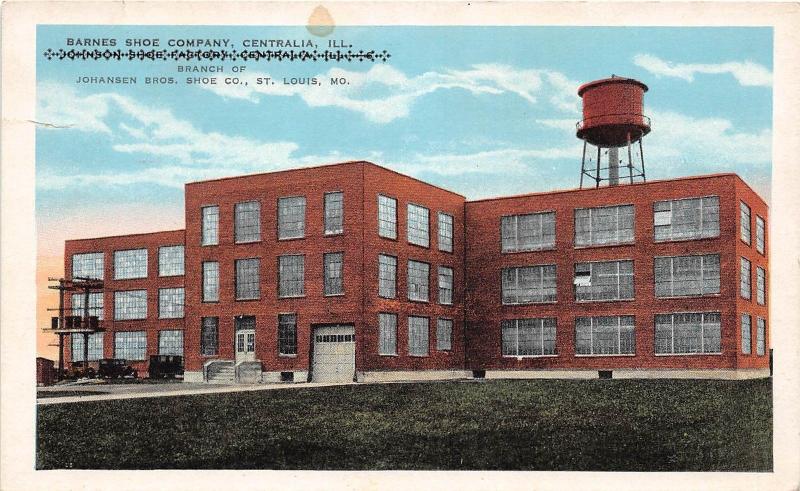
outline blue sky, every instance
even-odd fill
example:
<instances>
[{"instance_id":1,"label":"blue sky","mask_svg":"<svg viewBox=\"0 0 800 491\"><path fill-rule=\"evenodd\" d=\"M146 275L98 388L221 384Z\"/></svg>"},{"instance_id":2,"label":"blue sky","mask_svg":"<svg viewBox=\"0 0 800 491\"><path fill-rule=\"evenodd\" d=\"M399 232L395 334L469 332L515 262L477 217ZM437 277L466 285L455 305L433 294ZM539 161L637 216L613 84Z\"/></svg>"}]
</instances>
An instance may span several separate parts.
<instances>
[{"instance_id":1,"label":"blue sky","mask_svg":"<svg viewBox=\"0 0 800 491\"><path fill-rule=\"evenodd\" d=\"M37 34L37 120L59 127L40 126L37 132L37 215L41 224L98 210L145 210L154 216L162 209L181 216L184 181L365 158L474 198L577 187L582 146L573 133L579 114L578 84L614 74L639 79L649 86L644 110L652 119L653 132L643 141L649 179L718 172L737 172L768 200L771 163L772 67L772 30L768 28L422 27L339 27L327 38L342 39L358 49L385 49L393 55L388 63L330 62L248 62L244 79L267 75L274 77L346 76L349 87L295 87L278 84L260 92L257 86L143 85L144 76L165 75L183 79L172 62L118 62L48 61L40 54L47 48L63 48L66 37L161 38L229 38L238 46L243 39L309 39L325 44L302 27L161 27L39 26ZM74 83L79 75L138 75L138 85L87 85Z\"/></svg>"}]
</instances>

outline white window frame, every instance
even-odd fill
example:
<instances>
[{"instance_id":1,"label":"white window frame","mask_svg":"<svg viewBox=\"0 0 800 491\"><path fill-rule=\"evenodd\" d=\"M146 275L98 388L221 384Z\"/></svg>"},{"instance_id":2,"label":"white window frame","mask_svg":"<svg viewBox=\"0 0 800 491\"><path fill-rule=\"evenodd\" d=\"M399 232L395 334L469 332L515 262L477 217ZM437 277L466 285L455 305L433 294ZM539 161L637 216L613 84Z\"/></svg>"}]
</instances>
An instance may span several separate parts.
<instances>
[{"instance_id":1,"label":"white window frame","mask_svg":"<svg viewBox=\"0 0 800 491\"><path fill-rule=\"evenodd\" d=\"M766 227L765 220L760 216L756 214L756 249L758 253L765 256Z\"/></svg>"},{"instance_id":2,"label":"white window frame","mask_svg":"<svg viewBox=\"0 0 800 491\"><path fill-rule=\"evenodd\" d=\"M277 228L278 240L288 240L301 239L305 237L306 221L306 200L305 196L288 196L278 198L277 215ZM302 214L295 211L298 209L302 209ZM299 220L294 220L298 217L302 218Z\"/></svg>"},{"instance_id":3,"label":"white window frame","mask_svg":"<svg viewBox=\"0 0 800 491\"><path fill-rule=\"evenodd\" d=\"M555 303L557 300L557 264L541 264L539 265L521 266L505 268L501 269L501 303L504 305L515 305ZM528 300L520 300L521 295L519 292L524 290L521 285L520 278L522 271L528 269L538 271L539 280L538 285L532 291L539 292L538 299ZM553 277L553 286L545 284L545 274L546 268L553 268ZM513 280L511 285L506 285L505 281L506 271L513 271ZM515 301L507 301L507 297L512 294L507 292L507 286L511 287L511 291L515 292ZM552 290L552 298L544 292Z\"/></svg>"},{"instance_id":4,"label":"white window frame","mask_svg":"<svg viewBox=\"0 0 800 491\"><path fill-rule=\"evenodd\" d=\"M430 264L425 262L408 259L407 268L408 299L412 301L425 302L429 302L430 292ZM419 271L421 272L424 268L425 274L417 277L416 272ZM424 278L424 284L421 282Z\"/></svg>"},{"instance_id":5,"label":"white window frame","mask_svg":"<svg viewBox=\"0 0 800 491\"><path fill-rule=\"evenodd\" d=\"M100 292L90 292L89 297L89 315L98 317L98 320L104 320L104 292ZM71 315L83 317L84 315L84 305L85 293L72 293L70 297Z\"/></svg>"},{"instance_id":6,"label":"white window frame","mask_svg":"<svg viewBox=\"0 0 800 491\"><path fill-rule=\"evenodd\" d=\"M323 209L324 235L336 235L344 233L344 193L341 191L332 191L324 193L323 204ZM338 203L338 208L333 206ZM338 211L338 214L333 212ZM338 197L338 200L334 199Z\"/></svg>"},{"instance_id":7,"label":"white window frame","mask_svg":"<svg viewBox=\"0 0 800 491\"><path fill-rule=\"evenodd\" d=\"M711 253L713 254L694 254L678 256L655 256L653 264L653 284L655 297L659 299L696 297L711 296L718 296L721 292L721 254ZM695 258L700 257L700 278L701 292L683 295L675 293L675 285L676 281L675 274L675 260L683 258ZM668 281L670 289L669 295L658 295L658 283L667 283L667 281L659 281L657 270L657 264L659 259L670 259L670 265L669 271L670 275ZM706 277L706 258L716 256L719 269L717 276L712 276ZM705 292L705 285L707 280L714 280L716 278L718 283L716 292ZM687 281L685 280L676 280L679 281Z\"/></svg>"},{"instance_id":8,"label":"white window frame","mask_svg":"<svg viewBox=\"0 0 800 491\"><path fill-rule=\"evenodd\" d=\"M655 356L697 356L722 355L722 314L718 311L702 311L700 312L667 312L654 314L654 352ZM675 352L675 315L701 315L700 328L701 352ZM657 320L659 316L670 316L670 324L671 328L670 335L670 352L658 352L657 336L658 322ZM706 328L707 324L711 330L715 325L719 332L719 337L720 342L718 351L706 351L705 341L706 337ZM719 316L719 323L712 322L706 318L712 315Z\"/></svg>"},{"instance_id":9,"label":"white window frame","mask_svg":"<svg viewBox=\"0 0 800 491\"><path fill-rule=\"evenodd\" d=\"M165 355L184 356L184 332L180 329L167 329L158 331L158 355Z\"/></svg>"},{"instance_id":10,"label":"white window frame","mask_svg":"<svg viewBox=\"0 0 800 491\"><path fill-rule=\"evenodd\" d=\"M261 283L261 277L260 258L252 258L240 258L234 260L234 286L235 300L239 301L244 300L257 300L261 298L261 293L260 289ZM255 285L254 289L245 290L245 284ZM252 266L254 263L255 267L248 270L240 269L246 266ZM248 279L252 280L253 275L256 281L243 281Z\"/></svg>"},{"instance_id":11,"label":"white window frame","mask_svg":"<svg viewBox=\"0 0 800 491\"><path fill-rule=\"evenodd\" d=\"M438 266L438 302L442 305L453 305L454 289L454 272L453 268L445 266ZM449 277L449 286L446 281L443 283L443 278L445 279Z\"/></svg>"},{"instance_id":12,"label":"white window frame","mask_svg":"<svg viewBox=\"0 0 800 491\"><path fill-rule=\"evenodd\" d=\"M203 261L201 266L202 284L202 302L219 302L220 284L220 276L219 261Z\"/></svg>"},{"instance_id":13,"label":"white window frame","mask_svg":"<svg viewBox=\"0 0 800 491\"><path fill-rule=\"evenodd\" d=\"M201 207L201 246L210 246L219 244L219 205L208 205Z\"/></svg>"},{"instance_id":14,"label":"white window frame","mask_svg":"<svg viewBox=\"0 0 800 491\"><path fill-rule=\"evenodd\" d=\"M385 254L379 254L378 269L378 296L382 298L396 298L397 294L397 283L398 261L396 256Z\"/></svg>"},{"instance_id":15,"label":"white window frame","mask_svg":"<svg viewBox=\"0 0 800 491\"><path fill-rule=\"evenodd\" d=\"M653 205L653 220L654 230L653 232L654 242L675 242L719 237L720 233L720 221L719 217L720 203L719 196L715 195L702 196L656 201ZM675 237L673 226L674 203L685 201L698 201L699 205L696 212L699 217L699 230L695 231L693 235L684 237ZM705 233L705 210L706 206L705 201L714 197L717 203L716 207L717 211L716 228L714 232L709 234ZM657 213L668 214L670 223L668 237L658 238L658 227L663 225L658 225ZM657 205L665 203L669 203L669 210L664 210L656 211Z\"/></svg>"},{"instance_id":16,"label":"white window frame","mask_svg":"<svg viewBox=\"0 0 800 491\"><path fill-rule=\"evenodd\" d=\"M501 344L500 348L502 357L519 359L528 358L558 357L557 337L558 329L557 318L553 317L545 318L525 318L505 319L500 322L501 334ZM520 323L531 323L535 325L523 326L528 327L533 329L533 342L538 341L538 353L524 354L520 354ZM552 350L546 344L545 330L552 330ZM513 337L513 342L510 346L506 341L510 341ZM506 333L513 333L513 335L506 336ZM514 350L508 349L513 346Z\"/></svg>"},{"instance_id":17,"label":"white window frame","mask_svg":"<svg viewBox=\"0 0 800 491\"><path fill-rule=\"evenodd\" d=\"M748 355L752 355L752 315L743 312L740 317L741 339L741 354ZM747 322L744 322L746 318Z\"/></svg>"},{"instance_id":18,"label":"white window frame","mask_svg":"<svg viewBox=\"0 0 800 491\"><path fill-rule=\"evenodd\" d=\"M576 317L574 322L575 326L575 357L595 357L618 356L636 356L636 321L634 315L623 315ZM616 332L617 350L615 353L594 353L595 324L599 324L600 318L617 318ZM578 321L581 319L590 319L589 332L589 344L591 353L578 353ZM630 328L633 336L632 339L633 353L622 353L622 333L623 328ZM630 318L632 323L623 325L622 318Z\"/></svg>"},{"instance_id":19,"label":"white window frame","mask_svg":"<svg viewBox=\"0 0 800 491\"><path fill-rule=\"evenodd\" d=\"M579 266L588 265L589 271L590 285L587 287L580 286L574 279L575 293L574 297L576 302L599 302L622 301L628 301L635 300L635 286L634 261L631 259L617 259L606 261L594 261L575 263L574 268L577 279L577 270ZM617 292L615 297L610 299L596 299L594 290L589 290L592 298L584 299L579 298L579 288L593 288L597 285L592 285L593 278L600 277L616 277L616 288ZM610 264L612 263L616 265L616 273L612 275L606 274L600 275L599 273L595 276L595 266L600 265ZM622 298L621 294L622 288L622 278L630 277L631 295L629 298ZM631 273L621 273L621 263L631 263Z\"/></svg>"},{"instance_id":20,"label":"white window frame","mask_svg":"<svg viewBox=\"0 0 800 491\"><path fill-rule=\"evenodd\" d=\"M758 266L756 268L756 280L757 305L766 305L766 270Z\"/></svg>"},{"instance_id":21,"label":"white window frame","mask_svg":"<svg viewBox=\"0 0 800 491\"><path fill-rule=\"evenodd\" d=\"M407 240L409 244L416 245L427 248L430 246L430 209L413 203L407 203Z\"/></svg>"},{"instance_id":22,"label":"white window frame","mask_svg":"<svg viewBox=\"0 0 800 491\"><path fill-rule=\"evenodd\" d=\"M163 246L159 247L158 261L159 267L159 277L182 276L185 274L185 250L184 245L172 245L170 246Z\"/></svg>"},{"instance_id":23,"label":"white window frame","mask_svg":"<svg viewBox=\"0 0 800 491\"><path fill-rule=\"evenodd\" d=\"M397 226L398 222L397 207L397 199L386 195L379 194L377 198L378 206L378 233L379 237L397 240Z\"/></svg>"},{"instance_id":24,"label":"white window frame","mask_svg":"<svg viewBox=\"0 0 800 491\"><path fill-rule=\"evenodd\" d=\"M750 260L744 257L740 257L740 268L739 272L740 280L740 297L744 299L751 300L752 298L752 264ZM745 274L745 264L747 270Z\"/></svg>"},{"instance_id":25,"label":"white window frame","mask_svg":"<svg viewBox=\"0 0 800 491\"><path fill-rule=\"evenodd\" d=\"M425 357L429 356L429 318L420 316L408 316L408 352L410 357ZM419 321L419 325L415 324Z\"/></svg>"},{"instance_id":26,"label":"white window frame","mask_svg":"<svg viewBox=\"0 0 800 491\"><path fill-rule=\"evenodd\" d=\"M745 203L744 201L740 201L740 238L745 244L751 245L752 239L752 232L751 228L752 212L750 206Z\"/></svg>"},{"instance_id":27,"label":"white window frame","mask_svg":"<svg viewBox=\"0 0 800 491\"><path fill-rule=\"evenodd\" d=\"M302 254L289 254L279 256L278 261L278 298L299 298L305 296L305 286L304 282L305 274L305 256ZM284 277L284 268L295 268L299 274L299 280L295 278ZM283 264L284 261L289 261L289 258L300 258L298 264ZM290 284L295 285L300 284L300 292L287 293L291 291L295 288L289 288ZM292 272L287 269L286 273Z\"/></svg>"},{"instance_id":28,"label":"white window frame","mask_svg":"<svg viewBox=\"0 0 800 491\"><path fill-rule=\"evenodd\" d=\"M557 219L555 210L545 210L532 213L502 216L500 223L501 253L513 253L535 251L552 250L556 248L556 233ZM535 217L538 225L538 235L539 241L529 246L520 245L520 218ZM550 217L552 215L553 227L552 242L544 240L547 237L544 232L545 228L545 219ZM513 235L508 237L504 235L505 225L507 220L513 230Z\"/></svg>"},{"instance_id":29,"label":"white window frame","mask_svg":"<svg viewBox=\"0 0 800 491\"><path fill-rule=\"evenodd\" d=\"M437 238L439 252L440 251L453 253L454 231L454 216L440 211L438 213L438 240Z\"/></svg>"},{"instance_id":30,"label":"white window frame","mask_svg":"<svg viewBox=\"0 0 800 491\"><path fill-rule=\"evenodd\" d=\"M234 243L239 244L252 243L261 241L261 203L257 200L249 200L247 201L239 202L234 205Z\"/></svg>"},{"instance_id":31,"label":"white window frame","mask_svg":"<svg viewBox=\"0 0 800 491\"><path fill-rule=\"evenodd\" d=\"M453 319L447 318L437 318L437 334L436 347L437 351L452 351L452 335L454 324Z\"/></svg>"},{"instance_id":32,"label":"white window frame","mask_svg":"<svg viewBox=\"0 0 800 491\"><path fill-rule=\"evenodd\" d=\"M143 320L147 318L147 290L140 289L138 290L122 290L114 292L114 320ZM143 309L138 308L143 305Z\"/></svg>"},{"instance_id":33,"label":"white window frame","mask_svg":"<svg viewBox=\"0 0 800 491\"><path fill-rule=\"evenodd\" d=\"M764 356L766 353L766 319L761 317L757 317L757 325L756 352L757 356Z\"/></svg>"},{"instance_id":34,"label":"white window frame","mask_svg":"<svg viewBox=\"0 0 800 491\"><path fill-rule=\"evenodd\" d=\"M147 331L142 330L136 331L118 331L114 333L114 359L123 359L127 361L142 361L147 359ZM121 356L120 350L123 350L126 355L128 351L135 350L141 350L141 354L135 357Z\"/></svg>"},{"instance_id":35,"label":"white window frame","mask_svg":"<svg viewBox=\"0 0 800 491\"><path fill-rule=\"evenodd\" d=\"M184 287L177 287L173 288L160 288L158 291L159 297L159 318L162 319L183 318L184 316L185 292Z\"/></svg>"},{"instance_id":36,"label":"white window frame","mask_svg":"<svg viewBox=\"0 0 800 491\"><path fill-rule=\"evenodd\" d=\"M88 362L97 361L104 358L104 332L96 332L88 334L89 341ZM81 333L73 333L70 337L72 338L70 343L71 353L71 362L83 362L84 348L84 335Z\"/></svg>"},{"instance_id":37,"label":"white window frame","mask_svg":"<svg viewBox=\"0 0 800 491\"><path fill-rule=\"evenodd\" d=\"M575 248L579 248L600 247L635 243L635 233L636 224L635 205L628 203L622 203L620 204L607 205L584 208L576 208L573 213L574 234L573 239ZM595 210L606 210L611 208L615 209L615 240L607 242L595 242L595 236L596 233L593 221ZM629 207L632 209L631 215L632 225L630 239L624 239L620 237L620 209ZM588 243L583 243L579 244L578 225L578 213L588 211L589 235Z\"/></svg>"},{"instance_id":38,"label":"white window frame","mask_svg":"<svg viewBox=\"0 0 800 491\"><path fill-rule=\"evenodd\" d=\"M340 296L345 294L344 276L344 252L323 253L323 268L324 272L323 285L324 296ZM338 270L334 265L338 264Z\"/></svg>"},{"instance_id":39,"label":"white window frame","mask_svg":"<svg viewBox=\"0 0 800 491\"><path fill-rule=\"evenodd\" d=\"M379 336L379 343L378 350L380 356L397 356L397 329L398 317L397 313L381 312L378 314Z\"/></svg>"},{"instance_id":40,"label":"white window frame","mask_svg":"<svg viewBox=\"0 0 800 491\"><path fill-rule=\"evenodd\" d=\"M114 280L139 279L148 277L148 252L147 248L136 248L132 249L118 250L113 252L114 260Z\"/></svg>"},{"instance_id":41,"label":"white window frame","mask_svg":"<svg viewBox=\"0 0 800 491\"><path fill-rule=\"evenodd\" d=\"M219 352L219 317L214 316L201 317L200 344L201 356L217 356ZM213 350L209 343L213 337ZM213 336L210 333L213 332Z\"/></svg>"},{"instance_id":42,"label":"white window frame","mask_svg":"<svg viewBox=\"0 0 800 491\"><path fill-rule=\"evenodd\" d=\"M89 252L87 253L78 253L72 255L72 278L83 278L98 279L102 280L104 277L104 252ZM99 275L97 272L99 269Z\"/></svg>"},{"instance_id":43,"label":"white window frame","mask_svg":"<svg viewBox=\"0 0 800 491\"><path fill-rule=\"evenodd\" d=\"M298 349L298 339L297 332L298 316L296 312L290 312L288 313L280 313L278 316L278 348L279 356L296 356Z\"/></svg>"}]
</instances>

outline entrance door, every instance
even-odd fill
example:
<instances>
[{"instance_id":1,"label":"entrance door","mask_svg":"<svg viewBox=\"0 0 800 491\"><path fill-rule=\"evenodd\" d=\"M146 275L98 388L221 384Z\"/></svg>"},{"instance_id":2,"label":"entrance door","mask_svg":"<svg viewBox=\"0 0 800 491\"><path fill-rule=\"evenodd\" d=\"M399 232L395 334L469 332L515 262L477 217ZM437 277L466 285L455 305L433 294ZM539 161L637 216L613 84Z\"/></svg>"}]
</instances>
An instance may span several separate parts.
<instances>
[{"instance_id":1,"label":"entrance door","mask_svg":"<svg viewBox=\"0 0 800 491\"><path fill-rule=\"evenodd\" d=\"M255 361L255 316L237 316L235 319L235 350L236 354L235 359L236 362L249 361Z\"/></svg>"},{"instance_id":2,"label":"entrance door","mask_svg":"<svg viewBox=\"0 0 800 491\"><path fill-rule=\"evenodd\" d=\"M255 361L255 330L241 330L236 332L236 362L249 361Z\"/></svg>"},{"instance_id":3,"label":"entrance door","mask_svg":"<svg viewBox=\"0 0 800 491\"><path fill-rule=\"evenodd\" d=\"M314 331L314 340L313 363L312 382L352 382L355 371L355 350L354 327L350 325L318 326Z\"/></svg>"}]
</instances>

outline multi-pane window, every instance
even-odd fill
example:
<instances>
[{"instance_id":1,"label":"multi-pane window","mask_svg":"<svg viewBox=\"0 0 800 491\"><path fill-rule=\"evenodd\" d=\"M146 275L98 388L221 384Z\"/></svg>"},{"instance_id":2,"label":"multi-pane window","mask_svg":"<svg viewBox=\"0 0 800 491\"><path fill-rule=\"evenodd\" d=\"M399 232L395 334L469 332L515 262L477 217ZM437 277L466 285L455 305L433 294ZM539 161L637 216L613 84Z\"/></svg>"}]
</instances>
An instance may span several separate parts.
<instances>
[{"instance_id":1,"label":"multi-pane window","mask_svg":"<svg viewBox=\"0 0 800 491\"><path fill-rule=\"evenodd\" d=\"M380 313L378 318L379 328L379 355L397 355L397 315L389 313Z\"/></svg>"},{"instance_id":2,"label":"multi-pane window","mask_svg":"<svg viewBox=\"0 0 800 491\"><path fill-rule=\"evenodd\" d=\"M453 269L448 267L440 266L438 270L439 304L451 305L453 301Z\"/></svg>"},{"instance_id":3,"label":"multi-pane window","mask_svg":"<svg viewBox=\"0 0 800 491\"><path fill-rule=\"evenodd\" d=\"M396 298L397 257L380 254L379 257L379 276L378 278L379 296L386 298Z\"/></svg>"},{"instance_id":4,"label":"multi-pane window","mask_svg":"<svg viewBox=\"0 0 800 491\"><path fill-rule=\"evenodd\" d=\"M429 209L413 204L408 204L407 213L407 238L409 243L426 247L429 247Z\"/></svg>"},{"instance_id":5,"label":"multi-pane window","mask_svg":"<svg viewBox=\"0 0 800 491\"><path fill-rule=\"evenodd\" d=\"M147 315L147 290L133 290L131 291L118 291L114 292L114 320L127 320L146 319Z\"/></svg>"},{"instance_id":6,"label":"multi-pane window","mask_svg":"<svg viewBox=\"0 0 800 491\"><path fill-rule=\"evenodd\" d=\"M759 317L757 320L757 338L756 342L757 350L757 355L761 356L765 354L765 345L766 327L766 323L765 319Z\"/></svg>"},{"instance_id":7,"label":"multi-pane window","mask_svg":"<svg viewBox=\"0 0 800 491\"><path fill-rule=\"evenodd\" d=\"M219 263L215 261L207 261L202 263L203 298L203 302L214 302L219 301Z\"/></svg>"},{"instance_id":8,"label":"multi-pane window","mask_svg":"<svg viewBox=\"0 0 800 491\"><path fill-rule=\"evenodd\" d=\"M764 269L760 267L757 267L757 303L760 305L765 305L766 301L766 280L765 276L766 274Z\"/></svg>"},{"instance_id":9,"label":"multi-pane window","mask_svg":"<svg viewBox=\"0 0 800 491\"><path fill-rule=\"evenodd\" d=\"M148 267L147 249L135 249L133 250L123 250L114 252L114 279L122 279L147 278L147 265Z\"/></svg>"},{"instance_id":10,"label":"multi-pane window","mask_svg":"<svg viewBox=\"0 0 800 491\"><path fill-rule=\"evenodd\" d=\"M720 293L720 257L717 253L709 255L680 256L670 257L655 257L655 293L657 297L697 296Z\"/></svg>"},{"instance_id":11,"label":"multi-pane window","mask_svg":"<svg viewBox=\"0 0 800 491\"><path fill-rule=\"evenodd\" d=\"M302 238L305 234L305 215L306 201L305 197L287 197L278 199L278 239L285 239Z\"/></svg>"},{"instance_id":12,"label":"multi-pane window","mask_svg":"<svg viewBox=\"0 0 800 491\"><path fill-rule=\"evenodd\" d=\"M438 248L440 251L451 252L453 251L453 216L439 211L438 216Z\"/></svg>"},{"instance_id":13,"label":"multi-pane window","mask_svg":"<svg viewBox=\"0 0 800 491\"><path fill-rule=\"evenodd\" d=\"M507 268L502 270L502 303L507 304L517 304L551 302L556 301L556 265L538 265L536 266Z\"/></svg>"},{"instance_id":14,"label":"multi-pane window","mask_svg":"<svg viewBox=\"0 0 800 491\"><path fill-rule=\"evenodd\" d=\"M751 298L751 262L747 259L741 256L740 261L740 294L742 298L749 299Z\"/></svg>"},{"instance_id":15,"label":"multi-pane window","mask_svg":"<svg viewBox=\"0 0 800 491\"><path fill-rule=\"evenodd\" d=\"M236 282L235 291L237 300L247 300L260 298L260 260L257 258L251 258L249 259L240 259L235 261L235 278Z\"/></svg>"},{"instance_id":16,"label":"multi-pane window","mask_svg":"<svg viewBox=\"0 0 800 491\"><path fill-rule=\"evenodd\" d=\"M104 332L95 332L88 335L88 361L96 361L103 358L104 342ZM84 334L71 334L71 350L71 358L73 362L80 362L84 361Z\"/></svg>"},{"instance_id":17,"label":"multi-pane window","mask_svg":"<svg viewBox=\"0 0 800 491\"><path fill-rule=\"evenodd\" d=\"M116 332L114 336L114 358L126 360L146 360L146 346L147 342L146 331L129 331L127 332Z\"/></svg>"},{"instance_id":18,"label":"multi-pane window","mask_svg":"<svg viewBox=\"0 0 800 491\"><path fill-rule=\"evenodd\" d=\"M427 356L429 349L429 319L425 317L408 316L408 345L409 355L416 356Z\"/></svg>"},{"instance_id":19,"label":"multi-pane window","mask_svg":"<svg viewBox=\"0 0 800 491\"><path fill-rule=\"evenodd\" d=\"M501 218L502 252L515 252L551 249L555 247L555 212L544 212L524 215L505 216Z\"/></svg>"},{"instance_id":20,"label":"multi-pane window","mask_svg":"<svg viewBox=\"0 0 800 491\"><path fill-rule=\"evenodd\" d=\"M685 240L715 237L719 236L719 199L716 195L708 197L683 199L655 202L653 206L654 214L654 224L655 242L664 241Z\"/></svg>"},{"instance_id":21,"label":"multi-pane window","mask_svg":"<svg viewBox=\"0 0 800 491\"><path fill-rule=\"evenodd\" d=\"M416 261L408 260L408 296L409 300L428 301L429 295L429 264Z\"/></svg>"},{"instance_id":22,"label":"multi-pane window","mask_svg":"<svg viewBox=\"0 0 800 491\"><path fill-rule=\"evenodd\" d=\"M172 355L183 356L183 330L163 330L159 332L159 355Z\"/></svg>"},{"instance_id":23,"label":"multi-pane window","mask_svg":"<svg viewBox=\"0 0 800 491\"><path fill-rule=\"evenodd\" d=\"M531 318L527 319L517 319L503 320L501 325L502 333L502 352L504 356L543 356L556 354L556 328L557 322L555 318Z\"/></svg>"},{"instance_id":24,"label":"multi-pane window","mask_svg":"<svg viewBox=\"0 0 800 491\"><path fill-rule=\"evenodd\" d=\"M397 200L383 195L378 195L378 236L393 239L397 239Z\"/></svg>"},{"instance_id":25,"label":"multi-pane window","mask_svg":"<svg viewBox=\"0 0 800 491\"><path fill-rule=\"evenodd\" d=\"M444 351L448 351L452 349L452 342L453 320L439 318L437 321L437 350Z\"/></svg>"},{"instance_id":26,"label":"multi-pane window","mask_svg":"<svg viewBox=\"0 0 800 491\"><path fill-rule=\"evenodd\" d=\"M343 253L339 252L340 253L328 253L324 254L324 295L340 295L344 293L343 276Z\"/></svg>"},{"instance_id":27,"label":"multi-pane window","mask_svg":"<svg viewBox=\"0 0 800 491\"><path fill-rule=\"evenodd\" d=\"M720 313L710 312L712 313L688 313L656 314L655 319L655 354L672 354L721 353L721 330Z\"/></svg>"},{"instance_id":28,"label":"multi-pane window","mask_svg":"<svg viewBox=\"0 0 800 491\"><path fill-rule=\"evenodd\" d=\"M576 355L612 355L635 354L635 339L634 316L602 316L598 317L579 317L575 319L576 339Z\"/></svg>"},{"instance_id":29,"label":"multi-pane window","mask_svg":"<svg viewBox=\"0 0 800 491\"><path fill-rule=\"evenodd\" d=\"M575 265L575 298L579 301L628 300L634 299L634 284L633 261L629 260L618 261L579 263Z\"/></svg>"},{"instance_id":30,"label":"multi-pane window","mask_svg":"<svg viewBox=\"0 0 800 491\"><path fill-rule=\"evenodd\" d=\"M296 297L304 295L304 256L300 255L279 256L279 297Z\"/></svg>"},{"instance_id":31,"label":"multi-pane window","mask_svg":"<svg viewBox=\"0 0 800 491\"><path fill-rule=\"evenodd\" d=\"M763 255L765 252L765 223L762 217L756 215L756 250Z\"/></svg>"},{"instance_id":32,"label":"multi-pane window","mask_svg":"<svg viewBox=\"0 0 800 491\"><path fill-rule=\"evenodd\" d=\"M164 246L159 248L159 276L179 276L184 275L184 245L177 245L175 246Z\"/></svg>"},{"instance_id":33,"label":"multi-pane window","mask_svg":"<svg viewBox=\"0 0 800 491\"><path fill-rule=\"evenodd\" d=\"M201 324L201 354L204 356L215 356L218 352L218 317L203 317Z\"/></svg>"},{"instance_id":34,"label":"multi-pane window","mask_svg":"<svg viewBox=\"0 0 800 491\"><path fill-rule=\"evenodd\" d=\"M219 220L219 206L206 206L201 209L202 221L201 228L202 232L201 245L205 246L210 245L217 245L219 240L218 236Z\"/></svg>"},{"instance_id":35,"label":"multi-pane window","mask_svg":"<svg viewBox=\"0 0 800 491\"><path fill-rule=\"evenodd\" d=\"M234 210L235 220L234 222L235 228L234 234L236 243L244 243L261 241L260 213L261 211L260 202L256 201L245 202L237 203Z\"/></svg>"},{"instance_id":36,"label":"multi-pane window","mask_svg":"<svg viewBox=\"0 0 800 491\"><path fill-rule=\"evenodd\" d=\"M284 355L297 355L297 318L296 314L292 313L290 314L279 314L278 319L278 334L279 354Z\"/></svg>"},{"instance_id":37,"label":"multi-pane window","mask_svg":"<svg viewBox=\"0 0 800 491\"><path fill-rule=\"evenodd\" d=\"M89 297L89 315L98 317L99 321L104 318L104 296L103 292L90 292ZM84 311L85 293L73 293L71 296L71 303L72 315L83 317Z\"/></svg>"},{"instance_id":38,"label":"multi-pane window","mask_svg":"<svg viewBox=\"0 0 800 491\"><path fill-rule=\"evenodd\" d=\"M584 247L632 243L634 239L634 205L620 205L601 207L576 209L574 214L575 224L575 247Z\"/></svg>"},{"instance_id":39,"label":"multi-pane window","mask_svg":"<svg viewBox=\"0 0 800 491\"><path fill-rule=\"evenodd\" d=\"M183 318L184 316L185 291L183 287L178 288L167 288L159 289L159 318Z\"/></svg>"},{"instance_id":40,"label":"multi-pane window","mask_svg":"<svg viewBox=\"0 0 800 491\"><path fill-rule=\"evenodd\" d=\"M72 257L72 279L79 278L100 279L104 279L104 252L93 253L75 254Z\"/></svg>"},{"instance_id":41,"label":"multi-pane window","mask_svg":"<svg viewBox=\"0 0 800 491\"><path fill-rule=\"evenodd\" d=\"M343 192L331 192L324 195L324 231L326 235L335 234L343 233L343 223L344 217L343 210Z\"/></svg>"},{"instance_id":42,"label":"multi-pane window","mask_svg":"<svg viewBox=\"0 0 800 491\"><path fill-rule=\"evenodd\" d=\"M751 242L751 211L749 206L743 202L740 202L740 232L741 238L745 243L750 244Z\"/></svg>"},{"instance_id":43,"label":"multi-pane window","mask_svg":"<svg viewBox=\"0 0 800 491\"><path fill-rule=\"evenodd\" d=\"M741 350L742 354L751 354L751 346L752 342L751 337L751 316L748 314L741 314Z\"/></svg>"}]
</instances>

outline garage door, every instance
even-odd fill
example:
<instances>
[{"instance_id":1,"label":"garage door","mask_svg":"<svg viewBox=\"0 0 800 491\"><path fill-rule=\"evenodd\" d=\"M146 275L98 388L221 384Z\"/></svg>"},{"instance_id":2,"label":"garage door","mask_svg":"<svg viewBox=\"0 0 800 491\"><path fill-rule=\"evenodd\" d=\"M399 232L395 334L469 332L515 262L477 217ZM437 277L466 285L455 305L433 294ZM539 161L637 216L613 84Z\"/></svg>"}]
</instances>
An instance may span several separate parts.
<instances>
[{"instance_id":1,"label":"garage door","mask_svg":"<svg viewBox=\"0 0 800 491\"><path fill-rule=\"evenodd\" d=\"M314 331L314 338L313 367L312 382L352 382L355 370L355 354L354 327L350 325L318 326Z\"/></svg>"}]
</instances>

